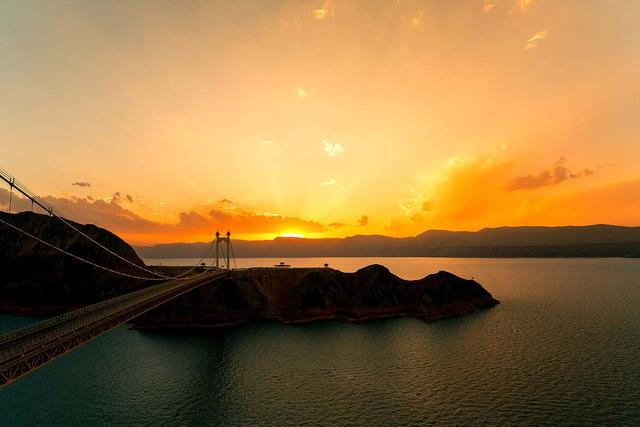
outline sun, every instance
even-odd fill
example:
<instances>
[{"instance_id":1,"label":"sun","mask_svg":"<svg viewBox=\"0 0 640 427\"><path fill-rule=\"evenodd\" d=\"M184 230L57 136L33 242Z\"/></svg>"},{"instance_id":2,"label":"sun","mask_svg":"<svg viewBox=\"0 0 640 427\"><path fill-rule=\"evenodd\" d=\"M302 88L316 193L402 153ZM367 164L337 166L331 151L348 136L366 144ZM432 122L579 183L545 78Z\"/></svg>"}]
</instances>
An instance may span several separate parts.
<instances>
[{"instance_id":1,"label":"sun","mask_svg":"<svg viewBox=\"0 0 640 427\"><path fill-rule=\"evenodd\" d=\"M300 238L305 238L305 235L301 233L290 232L286 232L281 234L280 235L279 237Z\"/></svg>"}]
</instances>

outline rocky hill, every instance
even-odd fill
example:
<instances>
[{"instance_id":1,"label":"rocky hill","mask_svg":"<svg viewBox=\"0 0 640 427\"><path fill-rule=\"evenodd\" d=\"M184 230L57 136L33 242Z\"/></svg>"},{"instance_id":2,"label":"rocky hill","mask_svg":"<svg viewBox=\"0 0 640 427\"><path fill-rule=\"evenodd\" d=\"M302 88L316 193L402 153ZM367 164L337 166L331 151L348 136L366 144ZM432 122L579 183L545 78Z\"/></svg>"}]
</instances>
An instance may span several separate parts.
<instances>
[{"instance_id":1,"label":"rocky hill","mask_svg":"<svg viewBox=\"0 0 640 427\"><path fill-rule=\"evenodd\" d=\"M5 306L26 307L46 306L50 307L80 305L100 300L142 286L144 282L122 277L93 267L61 253L1 223L0 225L0 302ZM30 212L11 214L0 212L0 218L66 251L109 268L132 273L140 273L140 271L109 253L101 249L56 218ZM89 236L135 264L143 266L143 262L129 245L111 232L93 225L84 225L73 223L73 225Z\"/></svg>"},{"instance_id":2,"label":"rocky hill","mask_svg":"<svg viewBox=\"0 0 640 427\"><path fill-rule=\"evenodd\" d=\"M149 329L188 328L219 328L256 320L277 320L286 323L301 323L327 319L339 319L357 322L387 317L414 316L430 321L467 314L496 305L498 301L478 283L472 280L466 280L444 271L429 275L422 279L413 281L403 280L381 265L371 265L351 274L332 269L255 269L232 272L229 277L201 287L138 318L134 322L138 328Z\"/></svg>"}]
</instances>

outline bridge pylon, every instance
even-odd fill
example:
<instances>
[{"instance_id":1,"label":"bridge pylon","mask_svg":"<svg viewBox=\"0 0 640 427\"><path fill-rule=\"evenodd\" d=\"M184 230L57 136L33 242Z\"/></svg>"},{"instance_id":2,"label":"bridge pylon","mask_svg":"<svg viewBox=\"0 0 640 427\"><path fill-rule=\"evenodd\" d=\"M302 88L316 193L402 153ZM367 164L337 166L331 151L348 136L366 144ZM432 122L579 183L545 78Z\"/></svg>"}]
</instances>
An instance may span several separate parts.
<instances>
[{"instance_id":1,"label":"bridge pylon","mask_svg":"<svg viewBox=\"0 0 640 427\"><path fill-rule=\"evenodd\" d=\"M230 263L231 253L231 240L230 238L231 234L228 230L225 237L220 237L220 232L217 230L215 234L216 238L216 269L220 269L220 259L222 258L223 261L225 261L225 267L227 270L231 269Z\"/></svg>"}]
</instances>

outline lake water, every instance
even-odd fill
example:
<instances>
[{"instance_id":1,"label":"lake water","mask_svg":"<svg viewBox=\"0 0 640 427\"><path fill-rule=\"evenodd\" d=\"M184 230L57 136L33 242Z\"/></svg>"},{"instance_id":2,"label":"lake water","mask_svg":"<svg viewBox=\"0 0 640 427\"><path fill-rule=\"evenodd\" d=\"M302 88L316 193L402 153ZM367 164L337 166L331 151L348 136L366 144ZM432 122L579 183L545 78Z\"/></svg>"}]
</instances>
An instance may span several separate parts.
<instances>
[{"instance_id":1,"label":"lake water","mask_svg":"<svg viewBox=\"0 0 640 427\"><path fill-rule=\"evenodd\" d=\"M154 334L119 328L0 390L0 425L92 425L96 424L229 425L414 425L419 424L640 425L640 260L614 259L488 259L394 258L260 259L261 266L286 261L296 266L329 264L349 272L376 261L402 277L412 279L443 269L478 281L503 303L494 308L461 318L429 324L413 318L391 319L356 325L333 321L295 327L271 323L243 326L224 332ZM33 320L2 315L2 331ZM257 265L259 260L239 260L238 266ZM163 264L189 263L193 260L162 260Z\"/></svg>"}]
</instances>

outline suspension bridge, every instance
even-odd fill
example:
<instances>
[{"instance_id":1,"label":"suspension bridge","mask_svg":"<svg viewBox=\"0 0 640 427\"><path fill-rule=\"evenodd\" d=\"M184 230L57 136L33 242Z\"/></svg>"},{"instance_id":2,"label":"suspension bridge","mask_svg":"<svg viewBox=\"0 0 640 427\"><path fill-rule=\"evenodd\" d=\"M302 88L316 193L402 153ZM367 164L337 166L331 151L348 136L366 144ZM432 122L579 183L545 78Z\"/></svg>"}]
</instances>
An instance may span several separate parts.
<instances>
[{"instance_id":1,"label":"suspension bridge","mask_svg":"<svg viewBox=\"0 0 640 427\"><path fill-rule=\"evenodd\" d=\"M21 182L0 167L0 178L10 186L9 207L11 213L14 189L31 202L31 209L38 207L54 219L58 220L103 251L127 264L132 270L124 271L104 266L61 248L0 218L0 224L24 235L53 250L113 275L149 281L152 285L139 290L108 299L34 324L22 329L0 335L0 388L109 331L163 304L204 285L212 283L226 276L231 268L231 261L235 262L230 231L222 238L217 230L215 237L208 249L197 263L185 271L175 276L167 275L127 259L86 234ZM215 265L203 266L203 262L212 252L215 244Z\"/></svg>"}]
</instances>

